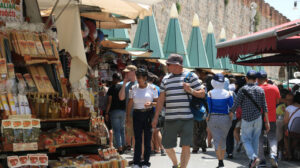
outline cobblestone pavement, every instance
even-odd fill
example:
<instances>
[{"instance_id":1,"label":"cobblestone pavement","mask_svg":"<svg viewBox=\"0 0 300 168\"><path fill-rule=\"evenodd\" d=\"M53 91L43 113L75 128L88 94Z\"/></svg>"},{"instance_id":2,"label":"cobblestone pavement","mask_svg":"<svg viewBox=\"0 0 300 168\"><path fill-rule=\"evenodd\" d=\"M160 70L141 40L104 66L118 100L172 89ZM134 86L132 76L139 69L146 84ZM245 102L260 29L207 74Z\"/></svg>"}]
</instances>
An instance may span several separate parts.
<instances>
[{"instance_id":1,"label":"cobblestone pavement","mask_svg":"<svg viewBox=\"0 0 300 168\"><path fill-rule=\"evenodd\" d=\"M210 147L206 153L202 153L201 151L197 154L191 154L191 158L189 163L188 168L216 168L218 163L214 150ZM244 151L240 152L242 153L235 153L234 155L234 159L228 160L230 159L225 159L224 163L226 168L249 168L247 167L248 163L248 160ZM158 155L151 156L150 162L152 163L151 168L169 168L173 167L171 162L167 156L161 156L160 154L156 154ZM300 168L300 162L290 162L280 161L279 164L279 168ZM129 161L133 159L133 152L129 153L124 155L123 156ZM180 154L181 150L180 148L176 148L177 158L180 159ZM269 163L268 167L272 167Z\"/></svg>"}]
</instances>

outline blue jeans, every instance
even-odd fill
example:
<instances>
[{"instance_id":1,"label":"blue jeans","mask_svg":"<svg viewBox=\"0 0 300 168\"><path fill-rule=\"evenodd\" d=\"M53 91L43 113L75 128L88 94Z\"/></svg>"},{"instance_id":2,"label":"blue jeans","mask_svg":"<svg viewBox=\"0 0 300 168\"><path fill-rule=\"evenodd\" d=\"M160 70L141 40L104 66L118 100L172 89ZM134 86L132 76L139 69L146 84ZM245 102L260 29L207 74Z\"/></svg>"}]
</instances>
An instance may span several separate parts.
<instances>
[{"instance_id":1,"label":"blue jeans","mask_svg":"<svg viewBox=\"0 0 300 168\"><path fill-rule=\"evenodd\" d=\"M248 157L250 160L254 160L254 158L257 158L258 154L259 138L261 133L262 127L262 117L259 117L258 119L248 122L249 121L242 120L241 128L242 134L241 138L245 149Z\"/></svg>"},{"instance_id":2,"label":"blue jeans","mask_svg":"<svg viewBox=\"0 0 300 168\"><path fill-rule=\"evenodd\" d=\"M119 148L125 146L125 117L126 115L124 110L120 110L118 109L116 110L112 110L110 113L111 122L113 130L114 140L114 145L117 150Z\"/></svg>"}]
</instances>

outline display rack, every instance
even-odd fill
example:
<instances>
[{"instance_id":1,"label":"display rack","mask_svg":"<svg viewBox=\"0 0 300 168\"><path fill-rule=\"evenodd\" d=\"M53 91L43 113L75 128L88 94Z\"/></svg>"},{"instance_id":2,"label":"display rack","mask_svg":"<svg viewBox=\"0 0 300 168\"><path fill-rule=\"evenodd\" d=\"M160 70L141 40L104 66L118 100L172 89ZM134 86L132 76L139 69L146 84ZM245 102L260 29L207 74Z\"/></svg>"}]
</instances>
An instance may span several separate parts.
<instances>
[{"instance_id":1,"label":"display rack","mask_svg":"<svg viewBox=\"0 0 300 168\"><path fill-rule=\"evenodd\" d=\"M0 157L2 165L6 165L6 160L7 156L16 155L21 155L33 153L47 153L48 157L52 159L56 159L57 157L64 156L80 154L96 154L98 153L98 149L104 149L108 147L108 146L99 145L94 141L90 141L82 143L67 144L63 144L48 146L43 146L40 144L38 144L37 150L33 150L15 151L13 149L13 144L3 144L3 148L1 148L0 153ZM45 130L49 129L53 126L57 128L68 126L77 127L76 125L80 125L79 127L86 130L89 130L89 127L90 117L84 117L80 118L71 118L49 119L44 119L40 120L41 122L41 130Z\"/></svg>"}]
</instances>

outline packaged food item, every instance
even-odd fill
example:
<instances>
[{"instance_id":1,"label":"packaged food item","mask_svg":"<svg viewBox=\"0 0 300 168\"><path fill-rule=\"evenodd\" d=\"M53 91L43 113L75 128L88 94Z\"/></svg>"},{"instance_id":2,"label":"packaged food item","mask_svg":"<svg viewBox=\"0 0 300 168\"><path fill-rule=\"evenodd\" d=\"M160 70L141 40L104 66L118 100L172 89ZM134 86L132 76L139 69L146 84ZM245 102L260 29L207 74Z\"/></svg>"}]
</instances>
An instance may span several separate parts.
<instances>
[{"instance_id":1,"label":"packaged food item","mask_svg":"<svg viewBox=\"0 0 300 168\"><path fill-rule=\"evenodd\" d=\"M19 112L20 115L25 115L26 113L26 107L25 106L26 102L23 101L23 95L19 94L18 95Z\"/></svg>"},{"instance_id":2,"label":"packaged food item","mask_svg":"<svg viewBox=\"0 0 300 168\"><path fill-rule=\"evenodd\" d=\"M34 119L30 120L32 121L32 133L31 142L37 142L39 141L40 129L41 128L40 121L39 119Z\"/></svg>"},{"instance_id":3,"label":"packaged food item","mask_svg":"<svg viewBox=\"0 0 300 168\"><path fill-rule=\"evenodd\" d=\"M38 91L37 90L36 86L33 80L31 75L28 73L27 73L23 75L29 87L29 91L34 92Z\"/></svg>"},{"instance_id":4,"label":"packaged food item","mask_svg":"<svg viewBox=\"0 0 300 168\"><path fill-rule=\"evenodd\" d=\"M14 103L15 103L16 113L18 115L20 115L20 106L18 100L18 96L17 95L13 95Z\"/></svg>"},{"instance_id":5,"label":"packaged food item","mask_svg":"<svg viewBox=\"0 0 300 168\"><path fill-rule=\"evenodd\" d=\"M3 130L2 134L5 142L9 143L13 143L14 141L14 134L12 122L11 120L2 120L2 130Z\"/></svg>"},{"instance_id":6,"label":"packaged food item","mask_svg":"<svg viewBox=\"0 0 300 168\"><path fill-rule=\"evenodd\" d=\"M110 155L108 150L106 149L103 150L104 158L105 160L109 160L110 159Z\"/></svg>"},{"instance_id":7,"label":"packaged food item","mask_svg":"<svg viewBox=\"0 0 300 168\"><path fill-rule=\"evenodd\" d=\"M46 55L43 45L40 40L39 34L37 33L32 34L35 36L33 36L34 40L35 43L37 48L39 58L40 57L45 57Z\"/></svg>"},{"instance_id":8,"label":"packaged food item","mask_svg":"<svg viewBox=\"0 0 300 168\"><path fill-rule=\"evenodd\" d=\"M23 120L23 141L24 143L28 143L31 142L32 138L32 121L30 120Z\"/></svg>"},{"instance_id":9,"label":"packaged food item","mask_svg":"<svg viewBox=\"0 0 300 168\"><path fill-rule=\"evenodd\" d=\"M8 78L11 78L9 79L14 78L15 78L14 64L10 63L7 64L8 74Z\"/></svg>"},{"instance_id":10,"label":"packaged food item","mask_svg":"<svg viewBox=\"0 0 300 168\"><path fill-rule=\"evenodd\" d=\"M33 34L32 32L24 32L24 38L25 38L27 43L27 47L29 48L30 55L34 57L38 56L38 52L36 47L34 39Z\"/></svg>"},{"instance_id":11,"label":"packaged food item","mask_svg":"<svg viewBox=\"0 0 300 168\"><path fill-rule=\"evenodd\" d=\"M7 93L8 103L9 101L10 113L12 115L17 115L17 112L14 99L13 95L11 93Z\"/></svg>"},{"instance_id":12,"label":"packaged food item","mask_svg":"<svg viewBox=\"0 0 300 168\"><path fill-rule=\"evenodd\" d=\"M23 141L23 127L22 120L12 120L14 135L14 143L22 143Z\"/></svg>"},{"instance_id":13,"label":"packaged food item","mask_svg":"<svg viewBox=\"0 0 300 168\"><path fill-rule=\"evenodd\" d=\"M81 130L76 128L66 127L67 132L68 132L75 135L75 136L81 140L81 142L85 142L89 141L89 138L85 131Z\"/></svg>"},{"instance_id":14,"label":"packaged food item","mask_svg":"<svg viewBox=\"0 0 300 168\"><path fill-rule=\"evenodd\" d=\"M38 154L39 165L42 166L48 166L48 156L45 154Z\"/></svg>"},{"instance_id":15,"label":"packaged food item","mask_svg":"<svg viewBox=\"0 0 300 168\"><path fill-rule=\"evenodd\" d=\"M1 77L2 79L6 79L7 77L7 69L6 60L4 58L0 58L0 71Z\"/></svg>"},{"instance_id":16,"label":"packaged food item","mask_svg":"<svg viewBox=\"0 0 300 168\"><path fill-rule=\"evenodd\" d=\"M128 164L127 160L123 159L119 160L119 167L122 168L126 168Z\"/></svg>"},{"instance_id":17,"label":"packaged food item","mask_svg":"<svg viewBox=\"0 0 300 168\"><path fill-rule=\"evenodd\" d=\"M118 160L116 159L112 159L111 162L111 168L119 168Z\"/></svg>"},{"instance_id":18,"label":"packaged food item","mask_svg":"<svg viewBox=\"0 0 300 168\"><path fill-rule=\"evenodd\" d=\"M55 145L55 143L53 139L46 135L42 135L41 138L42 143L46 146L44 147L47 147Z\"/></svg>"},{"instance_id":19,"label":"packaged food item","mask_svg":"<svg viewBox=\"0 0 300 168\"><path fill-rule=\"evenodd\" d=\"M22 95L22 101L24 102L25 110L25 114L27 115L31 115L32 113L31 114L31 109L30 109L28 100L26 96L27 95Z\"/></svg>"},{"instance_id":20,"label":"packaged food item","mask_svg":"<svg viewBox=\"0 0 300 168\"><path fill-rule=\"evenodd\" d=\"M7 100L7 99L5 94L1 94L1 99L2 105L4 109L5 113L5 116L7 116L11 115L10 112L9 106Z\"/></svg>"},{"instance_id":21,"label":"packaged food item","mask_svg":"<svg viewBox=\"0 0 300 168\"><path fill-rule=\"evenodd\" d=\"M21 166L19 159L19 157L17 156L8 156L7 159L7 163L9 168L16 168Z\"/></svg>"},{"instance_id":22,"label":"packaged food item","mask_svg":"<svg viewBox=\"0 0 300 168\"><path fill-rule=\"evenodd\" d=\"M23 166L28 166L29 164L29 160L27 155L25 156L19 156L20 165Z\"/></svg>"},{"instance_id":23,"label":"packaged food item","mask_svg":"<svg viewBox=\"0 0 300 168\"><path fill-rule=\"evenodd\" d=\"M31 166L38 166L39 164L39 159L38 155L34 154L28 154L29 161Z\"/></svg>"},{"instance_id":24,"label":"packaged food item","mask_svg":"<svg viewBox=\"0 0 300 168\"><path fill-rule=\"evenodd\" d=\"M26 83L21 73L16 73L16 76L18 80L18 83L22 85L22 87L24 87L23 91L24 89L25 91L26 85Z\"/></svg>"},{"instance_id":25,"label":"packaged food item","mask_svg":"<svg viewBox=\"0 0 300 168\"><path fill-rule=\"evenodd\" d=\"M42 42L46 53L47 57L53 57L54 55L52 49L52 48L49 37L47 34L43 33L41 35Z\"/></svg>"}]
</instances>

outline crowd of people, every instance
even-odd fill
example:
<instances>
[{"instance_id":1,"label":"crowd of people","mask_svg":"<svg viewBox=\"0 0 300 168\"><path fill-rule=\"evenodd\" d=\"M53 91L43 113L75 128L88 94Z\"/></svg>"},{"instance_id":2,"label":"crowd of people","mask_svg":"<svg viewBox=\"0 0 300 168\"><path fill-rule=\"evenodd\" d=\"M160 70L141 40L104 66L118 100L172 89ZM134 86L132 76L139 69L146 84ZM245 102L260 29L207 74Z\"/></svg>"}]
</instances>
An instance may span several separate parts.
<instances>
[{"instance_id":1,"label":"crowd of people","mask_svg":"<svg viewBox=\"0 0 300 168\"><path fill-rule=\"evenodd\" d=\"M291 90L272 84L268 79L267 73L263 71L258 72L251 70L243 77L236 78L219 74L201 74L183 70L183 57L176 54L171 54L167 61L168 72L162 79L148 71L146 67L137 67L129 64L124 71L124 79L120 73L113 73L113 81L106 94L107 104L104 109L106 123L111 133L110 145L115 147L122 154L127 151L134 150L134 157L131 163L133 168L147 168L151 166L150 159L151 155L160 153L163 157L167 154L173 164L173 168L187 168L192 147L192 153L198 153L200 148L203 152L214 145L219 168L224 167L225 153L228 159L232 159L234 151L240 152L244 148L249 159L249 167L264 166L268 160L273 167L278 167L278 158L292 159L293 153L299 143L298 138L292 138L299 134L300 102L300 90L295 87ZM199 106L205 113L202 118L196 118L195 113L191 108L191 99L200 99L204 101ZM181 139L179 144L182 149L180 163L176 157L175 149L178 139Z\"/></svg>"}]
</instances>

